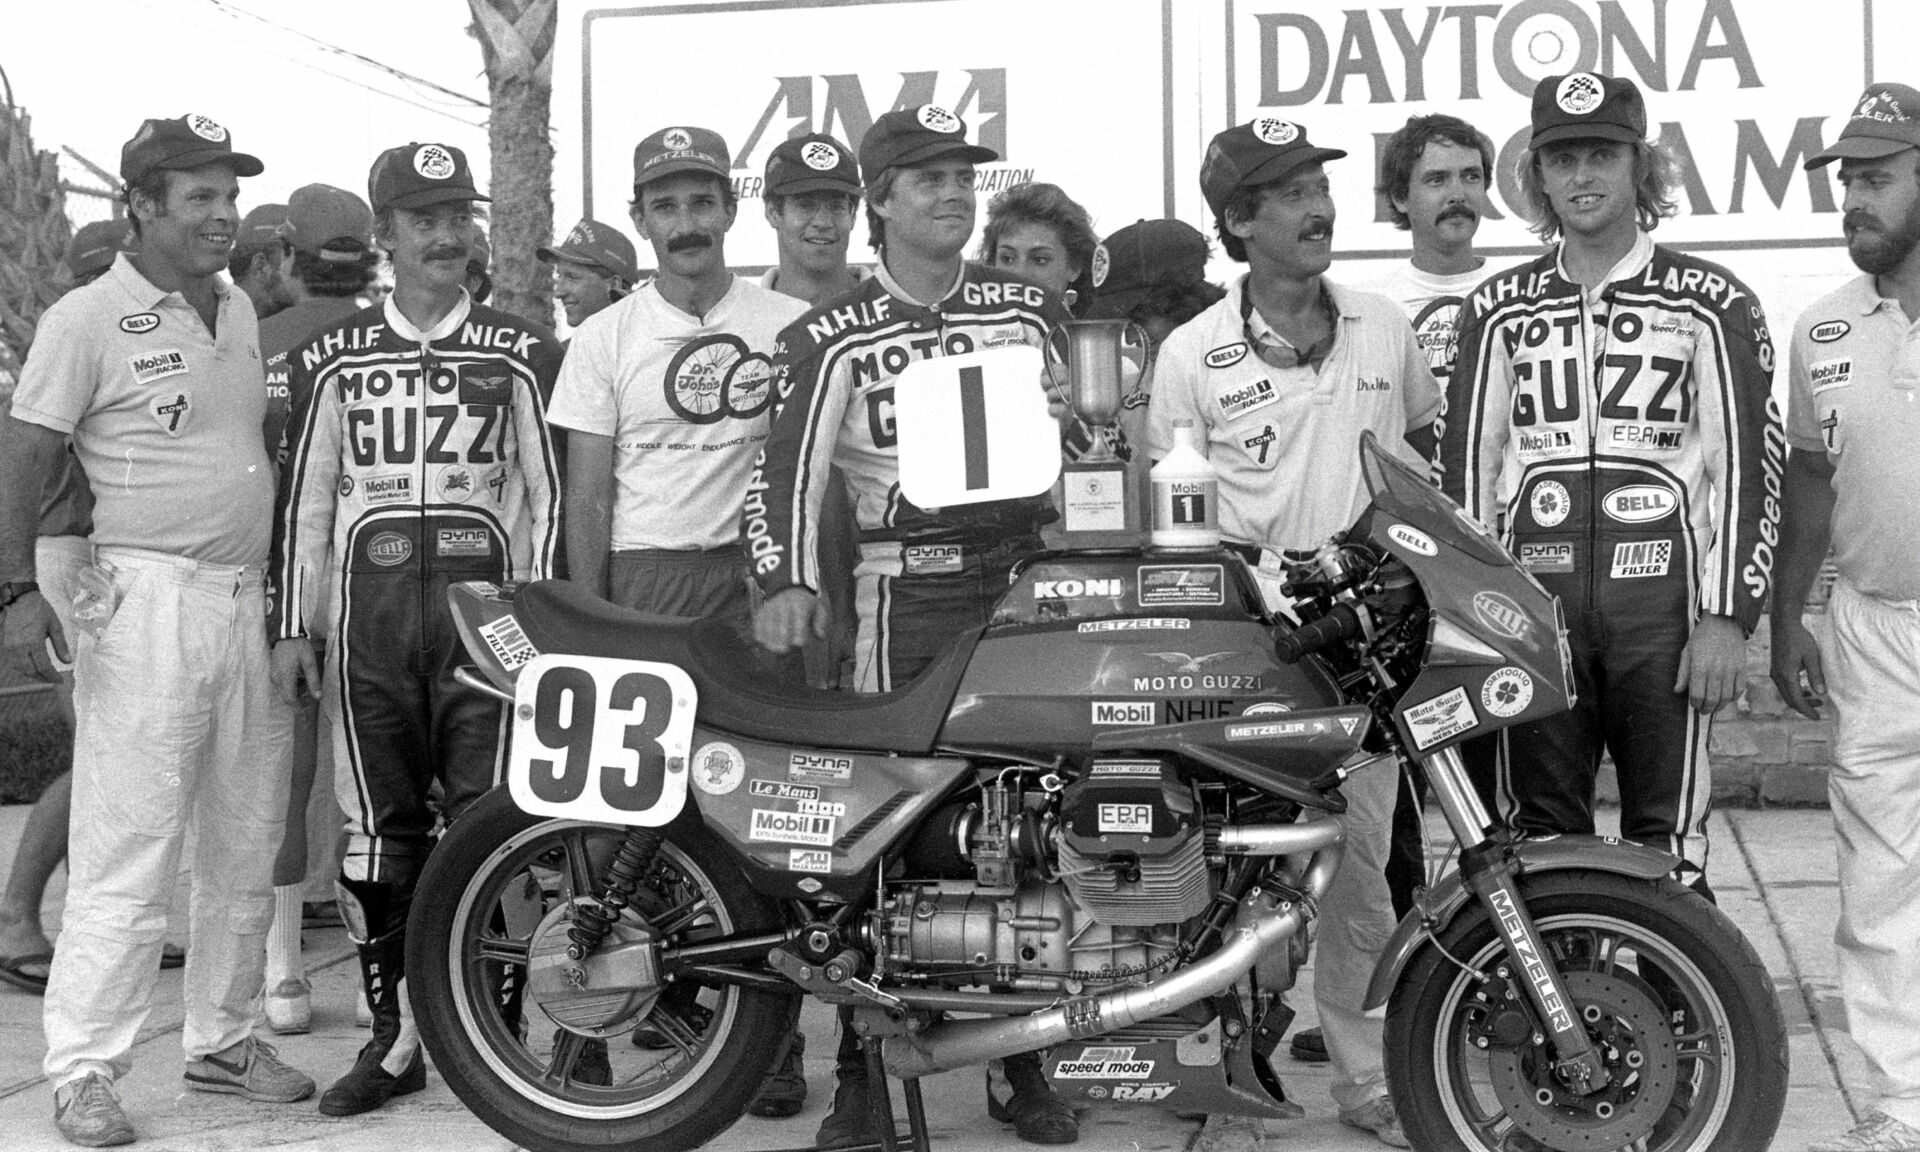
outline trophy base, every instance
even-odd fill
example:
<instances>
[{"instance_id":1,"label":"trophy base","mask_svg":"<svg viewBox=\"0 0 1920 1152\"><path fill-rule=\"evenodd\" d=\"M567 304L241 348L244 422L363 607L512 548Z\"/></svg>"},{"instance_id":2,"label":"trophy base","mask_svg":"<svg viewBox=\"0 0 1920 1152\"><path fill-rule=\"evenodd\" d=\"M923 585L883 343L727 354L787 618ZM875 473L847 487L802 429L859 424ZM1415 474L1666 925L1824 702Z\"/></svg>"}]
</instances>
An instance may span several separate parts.
<instances>
[{"instance_id":1,"label":"trophy base","mask_svg":"<svg viewBox=\"0 0 1920 1152\"><path fill-rule=\"evenodd\" d=\"M1122 462L1081 460L1064 465L1062 480L1062 526L1067 546L1080 550L1137 547L1144 539L1142 501Z\"/></svg>"}]
</instances>

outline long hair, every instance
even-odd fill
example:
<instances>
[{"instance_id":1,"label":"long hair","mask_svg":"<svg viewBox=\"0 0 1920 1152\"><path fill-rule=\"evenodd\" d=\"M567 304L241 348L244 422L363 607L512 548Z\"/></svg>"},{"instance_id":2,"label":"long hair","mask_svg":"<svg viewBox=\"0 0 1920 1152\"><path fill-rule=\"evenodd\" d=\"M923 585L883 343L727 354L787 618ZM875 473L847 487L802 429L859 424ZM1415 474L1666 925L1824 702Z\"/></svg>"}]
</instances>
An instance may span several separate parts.
<instances>
[{"instance_id":1,"label":"long hair","mask_svg":"<svg viewBox=\"0 0 1920 1152\"><path fill-rule=\"evenodd\" d=\"M1669 150L1657 141L1643 140L1634 143L1636 217L1642 230L1653 231L1661 219L1674 215L1678 209L1679 174L1677 164ZM1522 155L1518 168L1522 205L1533 232L1548 244L1556 241L1562 233L1562 224L1546 192L1540 170L1538 151L1530 149Z\"/></svg>"},{"instance_id":2,"label":"long hair","mask_svg":"<svg viewBox=\"0 0 1920 1152\"><path fill-rule=\"evenodd\" d=\"M1068 287L1076 302L1076 313L1090 303L1093 295L1092 274L1093 257L1099 241L1088 212L1056 185L1040 182L1030 182L1013 186L993 196L988 205L987 216L977 260L992 267L1001 238L1009 231L1023 224L1038 224L1051 228L1059 238L1070 263L1079 270Z\"/></svg>"},{"instance_id":3,"label":"long hair","mask_svg":"<svg viewBox=\"0 0 1920 1152\"><path fill-rule=\"evenodd\" d=\"M868 226L870 247L884 259L885 249L885 220L875 209L874 205L889 202L901 168L890 166L883 169L867 183L864 189L866 206L865 213Z\"/></svg>"}]
</instances>

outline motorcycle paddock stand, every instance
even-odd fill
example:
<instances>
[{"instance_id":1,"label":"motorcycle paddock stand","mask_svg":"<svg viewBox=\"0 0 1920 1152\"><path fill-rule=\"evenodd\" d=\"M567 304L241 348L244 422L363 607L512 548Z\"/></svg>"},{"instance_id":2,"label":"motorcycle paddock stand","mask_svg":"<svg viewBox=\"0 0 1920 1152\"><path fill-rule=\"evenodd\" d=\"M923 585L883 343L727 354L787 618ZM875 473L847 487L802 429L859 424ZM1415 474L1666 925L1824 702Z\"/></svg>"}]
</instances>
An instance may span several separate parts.
<instances>
[{"instance_id":1,"label":"motorcycle paddock stand","mask_svg":"<svg viewBox=\"0 0 1920 1152\"><path fill-rule=\"evenodd\" d=\"M902 1086L908 1120L908 1131L904 1134L898 1132L885 1072L880 1037L868 1037L860 1041L867 1066L872 1129L880 1135L878 1139L838 1146L831 1152L903 1152L930 1152L930 1143L920 1082L917 1078L902 1080ZM796 1149L777 1149L766 1152L828 1152L816 1146Z\"/></svg>"}]
</instances>

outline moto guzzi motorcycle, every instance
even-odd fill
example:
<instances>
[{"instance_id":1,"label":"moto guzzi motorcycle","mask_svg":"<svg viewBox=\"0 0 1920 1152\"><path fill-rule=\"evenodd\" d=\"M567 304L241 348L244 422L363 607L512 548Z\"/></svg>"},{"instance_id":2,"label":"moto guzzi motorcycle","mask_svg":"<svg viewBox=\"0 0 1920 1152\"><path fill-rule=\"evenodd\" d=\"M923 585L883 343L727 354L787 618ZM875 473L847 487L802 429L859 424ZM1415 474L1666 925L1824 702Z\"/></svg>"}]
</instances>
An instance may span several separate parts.
<instances>
[{"instance_id":1,"label":"moto guzzi motorcycle","mask_svg":"<svg viewBox=\"0 0 1920 1152\"><path fill-rule=\"evenodd\" d=\"M915 683L891 695L855 696L796 688L770 674L722 623L665 621L614 608L562 582L455 588L455 610L480 672L465 678L513 702L510 780L453 823L426 866L408 933L414 1014L436 1065L462 1101L494 1129L528 1149L693 1149L735 1122L784 1046L803 995L850 1007L872 1068L903 1080L916 1146L926 1145L917 1078L1037 1048L1055 1088L1068 1098L1270 1118L1300 1116L1268 1063L1293 1014L1282 997L1307 955L1317 904L1342 856L1342 782L1358 771L1419 771L1458 844L1458 868L1434 877L1388 943L1368 1000L1385 1006L1388 1083L1407 1134L1418 1149L1759 1149L1770 1141L1786 1098L1786 1035L1767 971L1728 918L1672 877L1673 857L1628 842L1585 836L1514 840L1497 831L1464 772L1458 742L1569 707L1570 673L1559 606L1494 539L1368 435L1360 446L1372 502L1352 531L1289 566L1300 626L1269 616L1247 565L1231 551L1041 553L1019 570L986 629L961 636ZM895 1140L888 1092L876 1092L884 1148Z\"/></svg>"}]
</instances>

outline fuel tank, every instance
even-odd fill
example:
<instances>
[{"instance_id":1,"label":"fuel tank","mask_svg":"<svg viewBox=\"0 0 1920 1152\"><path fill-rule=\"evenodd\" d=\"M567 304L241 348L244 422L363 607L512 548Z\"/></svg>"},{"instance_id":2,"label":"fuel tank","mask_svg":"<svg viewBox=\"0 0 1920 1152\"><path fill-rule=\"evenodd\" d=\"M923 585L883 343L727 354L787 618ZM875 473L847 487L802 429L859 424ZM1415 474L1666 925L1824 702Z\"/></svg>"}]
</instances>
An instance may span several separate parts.
<instances>
[{"instance_id":1,"label":"fuel tank","mask_svg":"<svg viewBox=\"0 0 1920 1152\"><path fill-rule=\"evenodd\" d=\"M1338 690L1319 663L1280 664L1273 652L1276 624L1266 613L1249 568L1229 551L1131 551L1092 554L1040 553L1019 569L971 658L940 739L948 747L1037 751L1085 750L1095 733L1333 706L1340 702Z\"/></svg>"}]
</instances>

